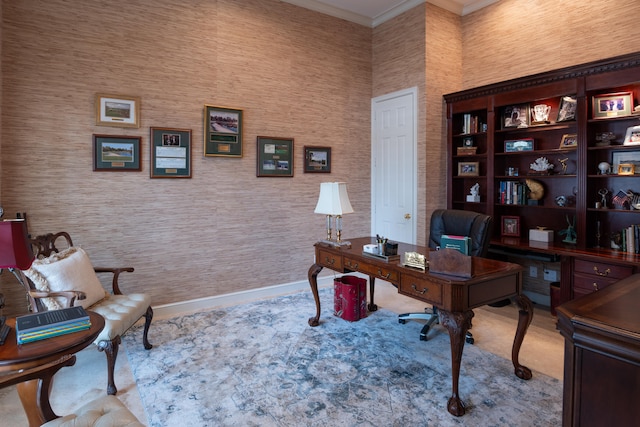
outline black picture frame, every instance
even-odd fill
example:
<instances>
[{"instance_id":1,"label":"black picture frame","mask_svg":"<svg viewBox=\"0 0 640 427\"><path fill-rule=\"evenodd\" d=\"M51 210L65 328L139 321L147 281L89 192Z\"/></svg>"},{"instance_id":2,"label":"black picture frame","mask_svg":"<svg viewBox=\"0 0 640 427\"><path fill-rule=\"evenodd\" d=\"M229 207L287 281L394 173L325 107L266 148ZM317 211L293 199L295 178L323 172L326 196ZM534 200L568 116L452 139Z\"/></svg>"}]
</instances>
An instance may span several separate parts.
<instances>
[{"instance_id":1,"label":"black picture frame","mask_svg":"<svg viewBox=\"0 0 640 427\"><path fill-rule=\"evenodd\" d=\"M233 108L219 107L209 105L205 105L204 110L204 156L239 157L243 157L243 145L242 141L243 123L243 110Z\"/></svg>"},{"instance_id":2,"label":"black picture frame","mask_svg":"<svg viewBox=\"0 0 640 427\"><path fill-rule=\"evenodd\" d=\"M257 164L257 168L256 177L294 177L294 138L257 136L257 154L256 158Z\"/></svg>"},{"instance_id":3,"label":"black picture frame","mask_svg":"<svg viewBox=\"0 0 640 427\"><path fill-rule=\"evenodd\" d=\"M105 135L101 134L93 134L93 171L141 171L140 153L141 145L141 137Z\"/></svg>"},{"instance_id":4,"label":"black picture frame","mask_svg":"<svg viewBox=\"0 0 640 427\"><path fill-rule=\"evenodd\" d=\"M304 173L331 173L331 147L308 146L304 146Z\"/></svg>"},{"instance_id":5,"label":"black picture frame","mask_svg":"<svg viewBox=\"0 0 640 427\"><path fill-rule=\"evenodd\" d=\"M576 119L577 97L568 95L570 96L562 96L559 104L558 115L556 122L574 121Z\"/></svg>"},{"instance_id":6,"label":"black picture frame","mask_svg":"<svg viewBox=\"0 0 640 427\"><path fill-rule=\"evenodd\" d=\"M517 128L528 127L530 123L529 121L530 113L529 104L519 104L505 107L503 111L503 128Z\"/></svg>"},{"instance_id":7,"label":"black picture frame","mask_svg":"<svg viewBox=\"0 0 640 427\"><path fill-rule=\"evenodd\" d=\"M150 178L192 178L191 168L192 162L191 157L191 129L181 129L158 127L150 127Z\"/></svg>"}]
</instances>

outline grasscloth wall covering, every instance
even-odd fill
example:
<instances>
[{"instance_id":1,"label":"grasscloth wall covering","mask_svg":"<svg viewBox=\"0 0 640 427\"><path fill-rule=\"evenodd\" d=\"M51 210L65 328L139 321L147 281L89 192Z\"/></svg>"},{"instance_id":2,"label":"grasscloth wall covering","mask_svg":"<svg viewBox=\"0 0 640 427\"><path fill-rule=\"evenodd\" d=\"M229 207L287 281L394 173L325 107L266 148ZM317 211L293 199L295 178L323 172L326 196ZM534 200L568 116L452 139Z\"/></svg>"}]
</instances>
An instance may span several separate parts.
<instances>
[{"instance_id":1,"label":"grasscloth wall covering","mask_svg":"<svg viewBox=\"0 0 640 427\"><path fill-rule=\"evenodd\" d=\"M75 242L85 248L96 265L133 265L137 271L123 278L125 290L151 292L154 305L303 280L313 260L313 242L325 236L325 218L313 213L321 181L346 181L355 211L344 220L348 236L370 233L370 160L371 29L274 0L117 0L106 2L24 0L2 2L2 101L5 106L2 117L2 205L11 217L18 211L27 211L32 234L69 230ZM150 125L192 129L193 179L149 179L149 129ZM227 106L244 110L244 158L203 158L203 104ZM143 172L92 172L92 137L94 133L142 136ZM256 178L256 139L257 135L295 138L295 172L293 178ZM95 93L134 95L142 98L141 128L125 129L94 126ZM332 146L332 174L303 174L302 162L304 145Z\"/></svg>"},{"instance_id":2,"label":"grasscloth wall covering","mask_svg":"<svg viewBox=\"0 0 640 427\"><path fill-rule=\"evenodd\" d=\"M482 85L638 51L640 47L638 39L638 17L640 13L640 3L636 0L616 0L612 1L592 0L570 1L544 0L502 0L462 18L463 68L463 84L461 89L467 89Z\"/></svg>"}]
</instances>

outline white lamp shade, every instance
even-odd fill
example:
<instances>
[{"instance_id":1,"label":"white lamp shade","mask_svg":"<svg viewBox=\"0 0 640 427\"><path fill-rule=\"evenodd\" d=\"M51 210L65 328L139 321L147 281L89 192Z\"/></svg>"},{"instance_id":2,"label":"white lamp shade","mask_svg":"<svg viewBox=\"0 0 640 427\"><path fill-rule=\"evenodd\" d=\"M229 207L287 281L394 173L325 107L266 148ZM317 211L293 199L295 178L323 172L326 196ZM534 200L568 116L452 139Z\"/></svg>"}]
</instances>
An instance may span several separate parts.
<instances>
[{"instance_id":1,"label":"white lamp shade","mask_svg":"<svg viewBox=\"0 0 640 427\"><path fill-rule=\"evenodd\" d=\"M354 212L347 193L346 183L342 182L327 182L321 183L319 199L314 212L320 214L337 216Z\"/></svg>"}]
</instances>

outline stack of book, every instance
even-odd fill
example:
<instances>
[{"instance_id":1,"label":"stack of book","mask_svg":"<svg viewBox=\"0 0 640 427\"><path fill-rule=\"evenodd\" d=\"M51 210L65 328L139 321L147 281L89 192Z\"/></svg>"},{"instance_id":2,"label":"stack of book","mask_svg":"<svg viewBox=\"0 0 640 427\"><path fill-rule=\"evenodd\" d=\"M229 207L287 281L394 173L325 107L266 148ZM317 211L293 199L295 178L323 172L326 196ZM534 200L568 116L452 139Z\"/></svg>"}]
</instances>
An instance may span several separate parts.
<instances>
[{"instance_id":1,"label":"stack of book","mask_svg":"<svg viewBox=\"0 0 640 427\"><path fill-rule=\"evenodd\" d=\"M46 311L18 317L16 319L16 334L18 344L22 344L88 329L91 325L89 316L82 306L78 306L59 310Z\"/></svg>"},{"instance_id":2,"label":"stack of book","mask_svg":"<svg viewBox=\"0 0 640 427\"><path fill-rule=\"evenodd\" d=\"M441 236L440 247L442 249L453 249L458 251L465 255L469 255L471 247L471 241L470 237L466 236L448 235L444 234Z\"/></svg>"}]
</instances>

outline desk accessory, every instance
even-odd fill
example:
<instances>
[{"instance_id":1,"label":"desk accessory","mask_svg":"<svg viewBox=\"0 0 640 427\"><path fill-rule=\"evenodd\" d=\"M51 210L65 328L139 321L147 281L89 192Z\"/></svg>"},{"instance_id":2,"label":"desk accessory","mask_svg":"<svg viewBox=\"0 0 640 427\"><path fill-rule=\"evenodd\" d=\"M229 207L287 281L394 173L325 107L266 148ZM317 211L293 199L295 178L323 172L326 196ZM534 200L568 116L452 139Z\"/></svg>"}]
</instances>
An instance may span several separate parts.
<instances>
[{"instance_id":1,"label":"desk accessory","mask_svg":"<svg viewBox=\"0 0 640 427\"><path fill-rule=\"evenodd\" d=\"M405 266L419 269L425 271L427 267L427 262L425 256L416 252L404 252L403 258L402 265Z\"/></svg>"},{"instance_id":2,"label":"desk accessory","mask_svg":"<svg viewBox=\"0 0 640 427\"><path fill-rule=\"evenodd\" d=\"M442 274L460 277L469 278L473 277L473 271L472 256L462 254L459 250L445 248L438 251L431 251L429 254L429 269L430 273Z\"/></svg>"}]
</instances>

